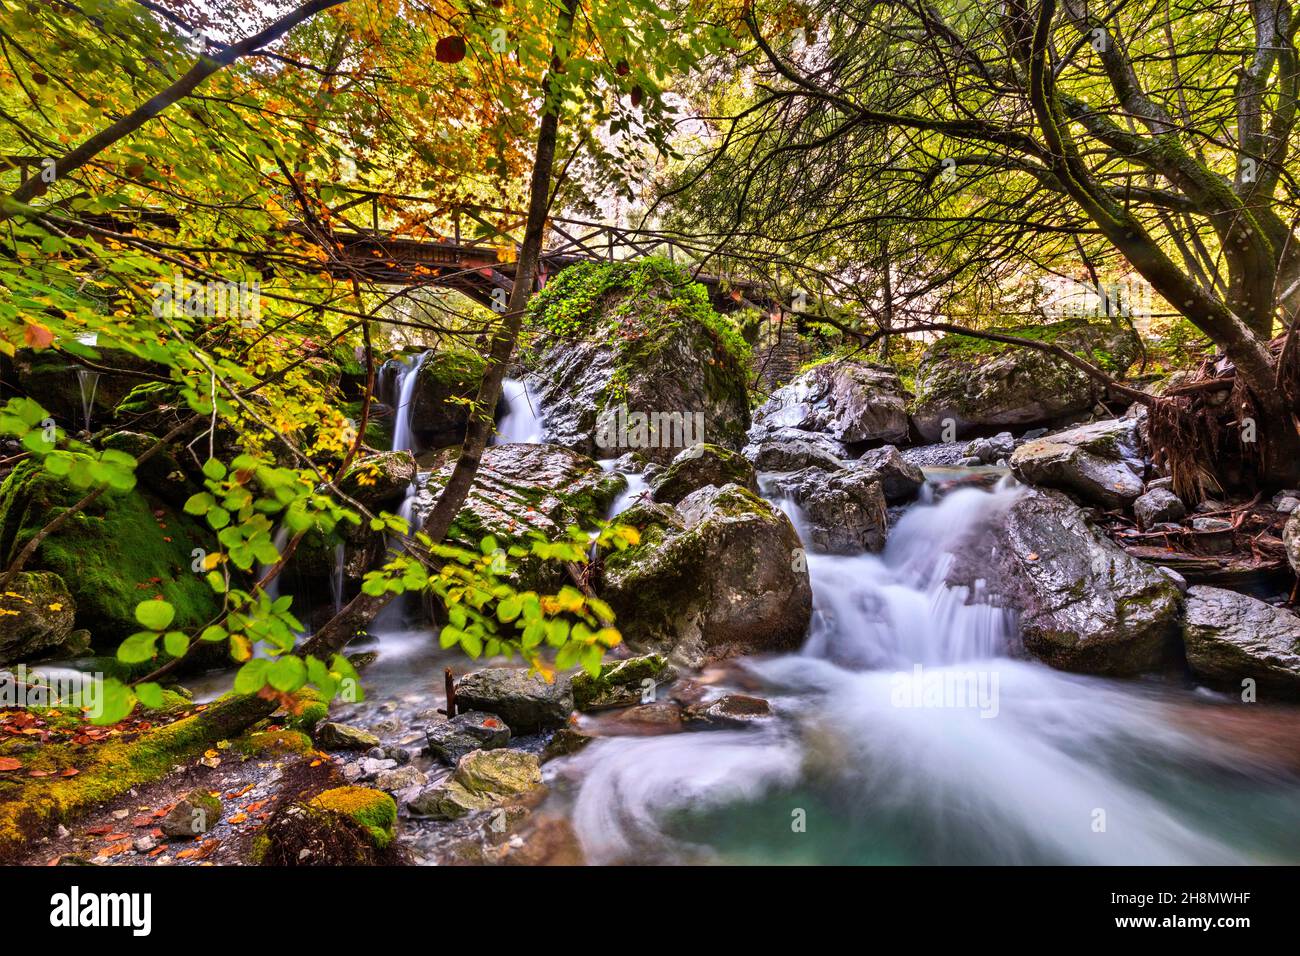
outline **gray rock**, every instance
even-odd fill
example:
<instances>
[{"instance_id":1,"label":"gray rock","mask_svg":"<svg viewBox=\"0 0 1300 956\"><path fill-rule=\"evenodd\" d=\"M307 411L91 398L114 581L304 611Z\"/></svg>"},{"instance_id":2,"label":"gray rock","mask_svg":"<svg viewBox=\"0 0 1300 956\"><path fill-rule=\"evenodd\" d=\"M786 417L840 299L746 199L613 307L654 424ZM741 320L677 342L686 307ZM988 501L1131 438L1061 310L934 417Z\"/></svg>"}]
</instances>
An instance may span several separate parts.
<instances>
[{"instance_id":1,"label":"gray rock","mask_svg":"<svg viewBox=\"0 0 1300 956\"><path fill-rule=\"evenodd\" d=\"M380 772L376 775L375 784L376 788L389 792L399 792L418 786L423 786L427 781L426 775L413 766L408 765Z\"/></svg>"},{"instance_id":2,"label":"gray rock","mask_svg":"<svg viewBox=\"0 0 1300 956\"><path fill-rule=\"evenodd\" d=\"M1192 519L1192 526L1195 531L1205 533L1214 533L1231 532L1233 529L1233 523L1225 519L1213 517L1196 517Z\"/></svg>"},{"instance_id":3,"label":"gray rock","mask_svg":"<svg viewBox=\"0 0 1300 956\"><path fill-rule=\"evenodd\" d=\"M339 723L326 721L319 724L315 731L315 741L318 747L325 750L345 750L366 751L380 745L380 739L368 731Z\"/></svg>"},{"instance_id":4,"label":"gray rock","mask_svg":"<svg viewBox=\"0 0 1300 956\"><path fill-rule=\"evenodd\" d=\"M1059 491L1028 489L1014 502L988 535L973 541L969 551L960 556L951 573L952 581L969 586L981 578L1019 614L1020 634L1026 650L1053 666L1070 671L1131 676L1158 667L1171 659L1181 598L1175 583L1153 567L1130 556L1087 520L1082 510Z\"/></svg>"},{"instance_id":5,"label":"gray rock","mask_svg":"<svg viewBox=\"0 0 1300 956\"><path fill-rule=\"evenodd\" d=\"M584 671L574 675L572 680L575 703L578 710L586 712L634 705L653 698L656 687L672 682L676 676L676 671L662 655L650 654L602 664L599 673L594 676Z\"/></svg>"},{"instance_id":6,"label":"gray rock","mask_svg":"<svg viewBox=\"0 0 1300 956\"><path fill-rule=\"evenodd\" d=\"M460 712L450 720L445 719L426 727L425 732L430 754L453 766L460 758L477 749L489 750L507 746L510 741L510 729L500 717L477 711Z\"/></svg>"},{"instance_id":7,"label":"gray rock","mask_svg":"<svg viewBox=\"0 0 1300 956\"><path fill-rule=\"evenodd\" d=\"M560 675L550 682L524 668L492 667L463 676L456 684L457 706L497 715L507 724L513 735L529 734L564 725L575 707L571 683L567 676Z\"/></svg>"},{"instance_id":8,"label":"gray rock","mask_svg":"<svg viewBox=\"0 0 1300 956\"><path fill-rule=\"evenodd\" d=\"M711 485L721 487L729 483L737 484L757 493L758 485L754 467L742 454L713 444L702 443L683 450L652 482L652 500L673 505L697 489Z\"/></svg>"},{"instance_id":9,"label":"gray rock","mask_svg":"<svg viewBox=\"0 0 1300 956\"><path fill-rule=\"evenodd\" d=\"M1178 522L1187 514L1185 504L1172 491L1162 488L1157 488L1146 492L1135 500L1133 504L1134 512L1140 526L1144 529L1149 529L1158 524Z\"/></svg>"},{"instance_id":10,"label":"gray rock","mask_svg":"<svg viewBox=\"0 0 1300 956\"><path fill-rule=\"evenodd\" d=\"M1010 459L1011 471L1024 483L1071 491L1089 503L1106 508L1122 508L1143 494L1144 486L1134 467L1140 468L1136 420L1118 419L1086 425L1053 434L1019 446Z\"/></svg>"},{"instance_id":11,"label":"gray rock","mask_svg":"<svg viewBox=\"0 0 1300 956\"><path fill-rule=\"evenodd\" d=\"M686 707L683 714L688 723L705 725L705 727L723 729L736 729L751 726L772 716L769 702L761 698L739 694L729 694L709 703Z\"/></svg>"},{"instance_id":12,"label":"gray rock","mask_svg":"<svg viewBox=\"0 0 1300 956\"><path fill-rule=\"evenodd\" d=\"M1146 489L1148 492L1161 489L1173 491L1173 478L1167 476L1153 479L1146 484Z\"/></svg>"},{"instance_id":13,"label":"gray rock","mask_svg":"<svg viewBox=\"0 0 1300 956\"><path fill-rule=\"evenodd\" d=\"M1185 577L1179 571L1167 566L1157 566L1157 570L1173 582L1181 594L1186 594L1189 586Z\"/></svg>"},{"instance_id":14,"label":"gray rock","mask_svg":"<svg viewBox=\"0 0 1300 956\"><path fill-rule=\"evenodd\" d=\"M206 833L216 825L221 813L221 801L206 790L195 789L179 800L158 826L167 838L192 838Z\"/></svg>"},{"instance_id":15,"label":"gray rock","mask_svg":"<svg viewBox=\"0 0 1300 956\"><path fill-rule=\"evenodd\" d=\"M1294 573L1300 576L1300 511L1292 513L1284 527L1283 534L1283 539L1288 561Z\"/></svg>"},{"instance_id":16,"label":"gray rock","mask_svg":"<svg viewBox=\"0 0 1300 956\"><path fill-rule=\"evenodd\" d=\"M957 467L969 468L981 466L984 463L981 458L974 456L964 456L956 461Z\"/></svg>"},{"instance_id":17,"label":"gray rock","mask_svg":"<svg viewBox=\"0 0 1300 956\"><path fill-rule=\"evenodd\" d=\"M673 510L662 505L636 506L623 516L641 528L641 544L607 556L600 596L612 605L625 640L633 650L671 652L677 661L693 665L738 654L797 649L802 643L811 614L811 591L803 545L788 518L765 501L737 484L718 489L710 486L692 493Z\"/></svg>"},{"instance_id":18,"label":"gray rock","mask_svg":"<svg viewBox=\"0 0 1300 956\"><path fill-rule=\"evenodd\" d=\"M807 467L820 467L834 470L843 466L842 456L835 454L825 442L818 441L813 433L804 433L799 437L793 437L788 432L782 436L764 438L746 446L744 452L759 471L768 472L775 471L780 472L796 470Z\"/></svg>"},{"instance_id":19,"label":"gray rock","mask_svg":"<svg viewBox=\"0 0 1300 956\"><path fill-rule=\"evenodd\" d=\"M942 437L947 423L952 422L958 437L980 428L1051 424L1090 410L1102 396L1102 387L1079 370L1042 351L948 335L934 344L922 357L916 376L912 418L918 432L930 442ZM1093 360L1103 353L1114 368L1129 366L1139 351L1139 342L1132 330L1105 323L1091 323L1069 320L1048 326L1036 326L1028 330L1004 329L1011 334L1025 330L1035 338L1050 337L1054 342Z\"/></svg>"},{"instance_id":20,"label":"gray rock","mask_svg":"<svg viewBox=\"0 0 1300 956\"><path fill-rule=\"evenodd\" d=\"M1183 634L1188 663L1194 672L1207 680L1240 688L1242 680L1253 679L1259 688L1293 697L1300 696L1300 617L1286 609L1276 608L1243 594L1207 586L1194 586L1188 592Z\"/></svg>"},{"instance_id":21,"label":"gray rock","mask_svg":"<svg viewBox=\"0 0 1300 956\"><path fill-rule=\"evenodd\" d=\"M885 445L866 452L849 467L855 470L864 470L874 473L880 482L885 497L891 504L911 500L924 485L926 479L920 468L905 458L895 445Z\"/></svg>"},{"instance_id":22,"label":"gray rock","mask_svg":"<svg viewBox=\"0 0 1300 956\"><path fill-rule=\"evenodd\" d=\"M1300 491L1289 490L1281 492L1274 496L1272 503L1275 510L1281 513L1290 514L1300 507Z\"/></svg>"},{"instance_id":23,"label":"gray rock","mask_svg":"<svg viewBox=\"0 0 1300 956\"><path fill-rule=\"evenodd\" d=\"M845 445L873 441L903 441L908 437L909 425L903 388L897 374L892 368L850 359L838 359L816 365L777 390L755 413L755 422L770 427L787 427L827 434Z\"/></svg>"},{"instance_id":24,"label":"gray rock","mask_svg":"<svg viewBox=\"0 0 1300 956\"><path fill-rule=\"evenodd\" d=\"M398 766L397 762L391 759L373 758L366 757L359 762L361 779L371 779L386 771L394 769Z\"/></svg>"},{"instance_id":25,"label":"gray rock","mask_svg":"<svg viewBox=\"0 0 1300 956\"><path fill-rule=\"evenodd\" d=\"M444 820L458 819L472 812L494 808L521 797L543 790L539 759L536 755L517 750L502 749L490 751L475 751L461 758L451 778L422 791L406 805L413 814Z\"/></svg>"},{"instance_id":26,"label":"gray rock","mask_svg":"<svg viewBox=\"0 0 1300 956\"><path fill-rule=\"evenodd\" d=\"M966 456L975 458L984 464L994 464L1000 460L1008 458L1012 455L1016 447L1015 440L1010 432L1002 432L992 437L978 438L969 443L964 450Z\"/></svg>"},{"instance_id":27,"label":"gray rock","mask_svg":"<svg viewBox=\"0 0 1300 956\"><path fill-rule=\"evenodd\" d=\"M886 501L881 482L874 471L856 468L847 470L828 471L818 468L808 468L792 474L775 476L773 481L799 507L802 517L800 530L809 546L824 553L849 554L881 550L884 545L888 520Z\"/></svg>"}]
</instances>

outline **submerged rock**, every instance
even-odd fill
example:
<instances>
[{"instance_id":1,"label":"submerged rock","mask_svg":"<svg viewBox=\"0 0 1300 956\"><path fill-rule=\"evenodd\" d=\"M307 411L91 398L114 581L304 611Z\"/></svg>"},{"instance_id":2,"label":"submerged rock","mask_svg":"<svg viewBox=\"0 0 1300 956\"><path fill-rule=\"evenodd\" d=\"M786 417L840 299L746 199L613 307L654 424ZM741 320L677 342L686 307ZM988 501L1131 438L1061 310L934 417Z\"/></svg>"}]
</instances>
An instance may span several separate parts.
<instances>
[{"instance_id":1,"label":"submerged rock","mask_svg":"<svg viewBox=\"0 0 1300 956\"><path fill-rule=\"evenodd\" d=\"M746 458L738 452L717 445L702 443L686 449L676 456L666 468L655 476L652 485L652 500L674 505L696 489L712 485L718 488L733 482L755 492L759 491L754 468Z\"/></svg>"},{"instance_id":2,"label":"submerged rock","mask_svg":"<svg viewBox=\"0 0 1300 956\"><path fill-rule=\"evenodd\" d=\"M1021 639L1029 652L1060 670L1131 676L1160 666L1170 661L1182 599L1176 584L1155 568L1131 557L1088 521L1080 508L1060 492L1029 489L1021 495L992 529L984 548L976 544L959 561L951 579L966 586L982 579L1018 613Z\"/></svg>"},{"instance_id":3,"label":"submerged rock","mask_svg":"<svg viewBox=\"0 0 1300 956\"><path fill-rule=\"evenodd\" d=\"M1135 419L1115 419L1077 427L1025 443L1016 450L1009 463L1016 477L1029 484L1066 490L1076 494L1086 501L1107 508L1122 508L1143 494L1144 484L1140 476L1142 466L1139 448L1138 423Z\"/></svg>"},{"instance_id":4,"label":"submerged rock","mask_svg":"<svg viewBox=\"0 0 1300 956\"><path fill-rule=\"evenodd\" d=\"M905 393L897 374L892 368L847 358L828 361L814 366L777 390L755 413L755 424L767 429L791 428L806 432L823 433L846 445L859 445L875 441L897 442L906 440L909 432Z\"/></svg>"},{"instance_id":5,"label":"submerged rock","mask_svg":"<svg viewBox=\"0 0 1300 956\"><path fill-rule=\"evenodd\" d=\"M1300 616L1286 609L1274 607L1247 595L1210 586L1193 586L1187 592L1183 635L1188 665L1198 675L1208 680L1241 689L1243 680L1251 679L1261 688L1291 697L1300 696Z\"/></svg>"},{"instance_id":6,"label":"submerged rock","mask_svg":"<svg viewBox=\"0 0 1300 956\"><path fill-rule=\"evenodd\" d=\"M0 593L0 666L19 662L58 656L66 647L73 632L76 605L62 578L50 572L20 572L11 579L6 593Z\"/></svg>"},{"instance_id":7,"label":"submerged rock","mask_svg":"<svg viewBox=\"0 0 1300 956\"><path fill-rule=\"evenodd\" d=\"M530 321L539 330L532 349L530 384L537 398L547 441L596 457L614 457L630 449L653 461L666 464L685 447L704 441L739 450L749 425L748 348L730 320L715 313L702 286L691 281L685 272L664 261L653 259L633 262L576 263L551 279L530 305Z\"/></svg>"},{"instance_id":8,"label":"submerged rock","mask_svg":"<svg viewBox=\"0 0 1300 956\"><path fill-rule=\"evenodd\" d=\"M1080 371L1044 351L949 334L934 344L923 356L917 371L912 420L918 432L927 440L951 440L980 428L1050 425L1090 410L1102 396L1102 386ZM1048 325L996 330L1061 345L1112 374L1122 374L1139 353L1139 339L1130 328L1104 323L1069 320Z\"/></svg>"},{"instance_id":9,"label":"submerged rock","mask_svg":"<svg viewBox=\"0 0 1300 956\"><path fill-rule=\"evenodd\" d=\"M523 735L565 725L574 708L574 696L570 678L560 674L549 682L539 674L531 673L525 668L493 667L465 675L456 684L456 706L497 715L506 723L513 734Z\"/></svg>"},{"instance_id":10,"label":"submerged rock","mask_svg":"<svg viewBox=\"0 0 1300 956\"><path fill-rule=\"evenodd\" d=\"M720 489L710 486L691 493L675 510L662 505L637 506L624 513L621 520L642 528L642 544L607 556L601 596L613 606L621 632L632 648L657 649L689 664L747 653L798 649L811 616L811 590L801 542L787 517L747 489L733 484Z\"/></svg>"}]
</instances>

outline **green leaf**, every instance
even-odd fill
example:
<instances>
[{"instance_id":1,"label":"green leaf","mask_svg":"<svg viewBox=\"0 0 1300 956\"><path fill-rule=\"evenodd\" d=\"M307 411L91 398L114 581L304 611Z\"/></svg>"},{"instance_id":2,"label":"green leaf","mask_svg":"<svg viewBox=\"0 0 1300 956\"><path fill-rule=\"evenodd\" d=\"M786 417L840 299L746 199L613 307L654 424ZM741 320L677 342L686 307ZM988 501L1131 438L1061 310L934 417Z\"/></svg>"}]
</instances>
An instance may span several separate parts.
<instances>
[{"instance_id":1,"label":"green leaf","mask_svg":"<svg viewBox=\"0 0 1300 956\"><path fill-rule=\"evenodd\" d=\"M136 620L144 627L157 631L163 630L170 625L175 615L175 610L171 604L163 600L145 600L137 604L135 611Z\"/></svg>"},{"instance_id":2,"label":"green leaf","mask_svg":"<svg viewBox=\"0 0 1300 956\"><path fill-rule=\"evenodd\" d=\"M164 637L164 648L167 653L173 657L181 657L189 650L189 639L187 635L179 631L170 631Z\"/></svg>"},{"instance_id":3,"label":"green leaf","mask_svg":"<svg viewBox=\"0 0 1300 956\"><path fill-rule=\"evenodd\" d=\"M208 478L215 481L219 481L225 478L227 473L225 466L219 461L215 459L208 459L202 466L203 473Z\"/></svg>"},{"instance_id":4,"label":"green leaf","mask_svg":"<svg viewBox=\"0 0 1300 956\"><path fill-rule=\"evenodd\" d=\"M512 596L498 603L497 612L498 619L504 623L508 623L518 618L522 610L522 602L518 596Z\"/></svg>"},{"instance_id":5,"label":"green leaf","mask_svg":"<svg viewBox=\"0 0 1300 956\"><path fill-rule=\"evenodd\" d=\"M215 506L215 499L209 492L201 492L190 497L184 504L183 509L186 513L197 516L202 516Z\"/></svg>"},{"instance_id":6,"label":"green leaf","mask_svg":"<svg viewBox=\"0 0 1300 956\"><path fill-rule=\"evenodd\" d=\"M270 665L267 671L267 681L277 690L287 693L294 691L301 687L306 681L306 667L303 661L295 656L286 656L280 658Z\"/></svg>"},{"instance_id":7,"label":"green leaf","mask_svg":"<svg viewBox=\"0 0 1300 956\"><path fill-rule=\"evenodd\" d=\"M129 715L135 705L136 697L132 690L114 677L104 680L98 702L97 710L91 710L91 723L97 725L106 725L116 723Z\"/></svg>"},{"instance_id":8,"label":"green leaf","mask_svg":"<svg viewBox=\"0 0 1300 956\"><path fill-rule=\"evenodd\" d=\"M134 693L141 703L147 708L156 710L164 707L165 699L162 687L156 682L146 682L134 686Z\"/></svg>"},{"instance_id":9,"label":"green leaf","mask_svg":"<svg viewBox=\"0 0 1300 956\"><path fill-rule=\"evenodd\" d=\"M267 681L267 672L270 662L263 658L255 658L246 662L236 674L233 685L234 692L241 694L251 694L261 690Z\"/></svg>"},{"instance_id":10,"label":"green leaf","mask_svg":"<svg viewBox=\"0 0 1300 956\"><path fill-rule=\"evenodd\" d=\"M117 650L117 659L122 662L130 664L139 663L151 660L156 656L156 642L158 637L157 633L145 631L133 634L122 641Z\"/></svg>"}]
</instances>

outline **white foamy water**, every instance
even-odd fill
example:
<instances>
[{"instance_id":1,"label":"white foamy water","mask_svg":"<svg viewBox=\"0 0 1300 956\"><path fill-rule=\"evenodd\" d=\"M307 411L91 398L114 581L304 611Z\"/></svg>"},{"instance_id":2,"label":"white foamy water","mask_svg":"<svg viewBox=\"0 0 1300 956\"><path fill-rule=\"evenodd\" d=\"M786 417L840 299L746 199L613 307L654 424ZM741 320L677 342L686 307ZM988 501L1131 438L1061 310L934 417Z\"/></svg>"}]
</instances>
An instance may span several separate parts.
<instances>
[{"instance_id":1,"label":"white foamy water","mask_svg":"<svg viewBox=\"0 0 1300 956\"><path fill-rule=\"evenodd\" d=\"M508 408L498 425L497 434L492 440L493 444L520 443L541 443L543 435L543 423L537 411L537 405L525 381L506 378L502 385L502 394Z\"/></svg>"}]
</instances>

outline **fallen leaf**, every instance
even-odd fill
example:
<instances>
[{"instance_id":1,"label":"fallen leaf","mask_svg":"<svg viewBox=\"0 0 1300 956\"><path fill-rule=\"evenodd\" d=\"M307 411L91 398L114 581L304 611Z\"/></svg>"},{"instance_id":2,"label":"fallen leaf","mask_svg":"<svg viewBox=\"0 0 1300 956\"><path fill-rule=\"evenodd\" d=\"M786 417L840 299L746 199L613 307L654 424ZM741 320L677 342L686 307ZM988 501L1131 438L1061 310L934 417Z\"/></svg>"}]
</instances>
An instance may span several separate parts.
<instances>
[{"instance_id":1,"label":"fallen leaf","mask_svg":"<svg viewBox=\"0 0 1300 956\"><path fill-rule=\"evenodd\" d=\"M0 757L0 771L10 771L20 769L22 765L21 761L15 758L9 757Z\"/></svg>"}]
</instances>

